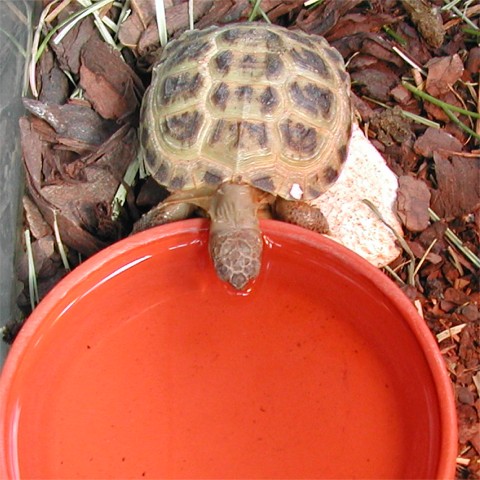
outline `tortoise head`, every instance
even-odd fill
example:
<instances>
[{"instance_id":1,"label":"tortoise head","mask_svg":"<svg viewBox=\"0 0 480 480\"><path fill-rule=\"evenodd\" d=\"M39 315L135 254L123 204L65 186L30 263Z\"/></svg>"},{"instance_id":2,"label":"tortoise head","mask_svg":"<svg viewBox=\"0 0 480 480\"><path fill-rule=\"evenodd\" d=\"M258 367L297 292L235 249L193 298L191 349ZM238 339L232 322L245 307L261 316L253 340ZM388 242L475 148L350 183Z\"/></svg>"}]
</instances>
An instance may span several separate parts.
<instances>
[{"instance_id":1,"label":"tortoise head","mask_svg":"<svg viewBox=\"0 0 480 480\"><path fill-rule=\"evenodd\" d=\"M260 272L263 243L257 217L257 206L252 195L252 189L248 185L231 183L225 183L220 186L212 200L209 212L211 220L209 248L216 272L220 279L228 282L235 288L239 290L243 289L249 281L257 277Z\"/></svg>"}]
</instances>

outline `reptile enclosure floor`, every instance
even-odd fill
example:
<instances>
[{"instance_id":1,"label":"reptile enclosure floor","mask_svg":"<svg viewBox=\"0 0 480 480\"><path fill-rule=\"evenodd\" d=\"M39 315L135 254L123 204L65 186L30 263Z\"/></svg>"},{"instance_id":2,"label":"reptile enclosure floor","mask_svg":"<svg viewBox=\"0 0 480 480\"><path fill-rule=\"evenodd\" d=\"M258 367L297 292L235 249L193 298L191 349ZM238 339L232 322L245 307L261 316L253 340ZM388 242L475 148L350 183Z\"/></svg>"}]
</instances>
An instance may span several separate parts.
<instances>
[{"instance_id":1,"label":"reptile enclosure floor","mask_svg":"<svg viewBox=\"0 0 480 480\"><path fill-rule=\"evenodd\" d=\"M2 478L342 478L446 478L453 475L456 450L453 399L435 342L407 299L385 276L354 254L324 238L293 226L265 220L262 225L266 241L262 274L247 292L237 293L217 279L207 253L207 222L191 220L147 231L120 242L83 263L51 292L30 318L15 343L2 375L0 469Z\"/></svg>"}]
</instances>

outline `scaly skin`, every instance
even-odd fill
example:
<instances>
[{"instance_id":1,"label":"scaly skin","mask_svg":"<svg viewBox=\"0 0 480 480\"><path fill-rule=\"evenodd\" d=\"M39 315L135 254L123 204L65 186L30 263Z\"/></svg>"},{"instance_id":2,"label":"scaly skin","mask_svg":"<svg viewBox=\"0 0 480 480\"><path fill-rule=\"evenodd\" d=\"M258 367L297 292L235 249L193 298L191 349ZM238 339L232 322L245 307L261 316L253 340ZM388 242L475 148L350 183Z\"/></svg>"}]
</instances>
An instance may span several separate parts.
<instances>
[{"instance_id":1,"label":"scaly skin","mask_svg":"<svg viewBox=\"0 0 480 480\"><path fill-rule=\"evenodd\" d=\"M274 213L277 218L286 222L294 224L315 232L324 234L329 232L328 222L320 209L307 203L299 201L290 201L277 197L274 206Z\"/></svg>"}]
</instances>

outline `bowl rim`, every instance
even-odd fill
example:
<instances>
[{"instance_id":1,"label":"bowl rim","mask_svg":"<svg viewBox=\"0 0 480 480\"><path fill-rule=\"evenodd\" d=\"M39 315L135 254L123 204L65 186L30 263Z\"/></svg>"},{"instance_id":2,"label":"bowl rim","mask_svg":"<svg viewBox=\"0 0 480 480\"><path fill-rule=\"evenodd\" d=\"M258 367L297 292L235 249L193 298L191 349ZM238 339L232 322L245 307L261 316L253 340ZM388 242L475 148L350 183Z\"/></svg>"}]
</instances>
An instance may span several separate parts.
<instances>
[{"instance_id":1,"label":"bowl rim","mask_svg":"<svg viewBox=\"0 0 480 480\"><path fill-rule=\"evenodd\" d=\"M397 285L379 269L357 254L330 238L294 225L270 219L262 219L260 223L263 234L267 239L270 233L284 235L300 243L323 251L355 271L369 283L374 285L397 309L413 334L426 359L436 391L439 405L440 445L441 454L438 461L436 478L447 479L454 478L456 466L458 430L453 386L448 376L446 366L434 337L424 320L410 301ZM146 230L121 240L109 246L87 259L64 277L42 300L28 318L11 347L0 374L0 478L10 478L7 431L5 427L5 420L9 411L9 397L17 366L21 361L42 325L42 319L59 302L65 301L69 291L76 286L92 272L122 255L165 238L187 233L203 233L208 230L209 221L205 219L187 219Z\"/></svg>"}]
</instances>

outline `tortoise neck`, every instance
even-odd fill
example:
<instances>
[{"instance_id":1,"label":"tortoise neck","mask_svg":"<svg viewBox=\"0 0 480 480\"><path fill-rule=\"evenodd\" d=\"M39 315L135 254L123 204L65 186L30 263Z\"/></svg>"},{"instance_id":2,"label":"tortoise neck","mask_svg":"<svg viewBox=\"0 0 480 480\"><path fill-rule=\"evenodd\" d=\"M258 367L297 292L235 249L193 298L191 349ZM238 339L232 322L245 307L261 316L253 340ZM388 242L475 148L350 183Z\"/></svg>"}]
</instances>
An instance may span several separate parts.
<instances>
[{"instance_id":1,"label":"tortoise neck","mask_svg":"<svg viewBox=\"0 0 480 480\"><path fill-rule=\"evenodd\" d=\"M212 222L211 229L215 231L233 229L258 229L259 225L257 217L257 203L254 199L254 192L252 188L246 184L230 183L224 183L219 187L212 200L209 213Z\"/></svg>"}]
</instances>

